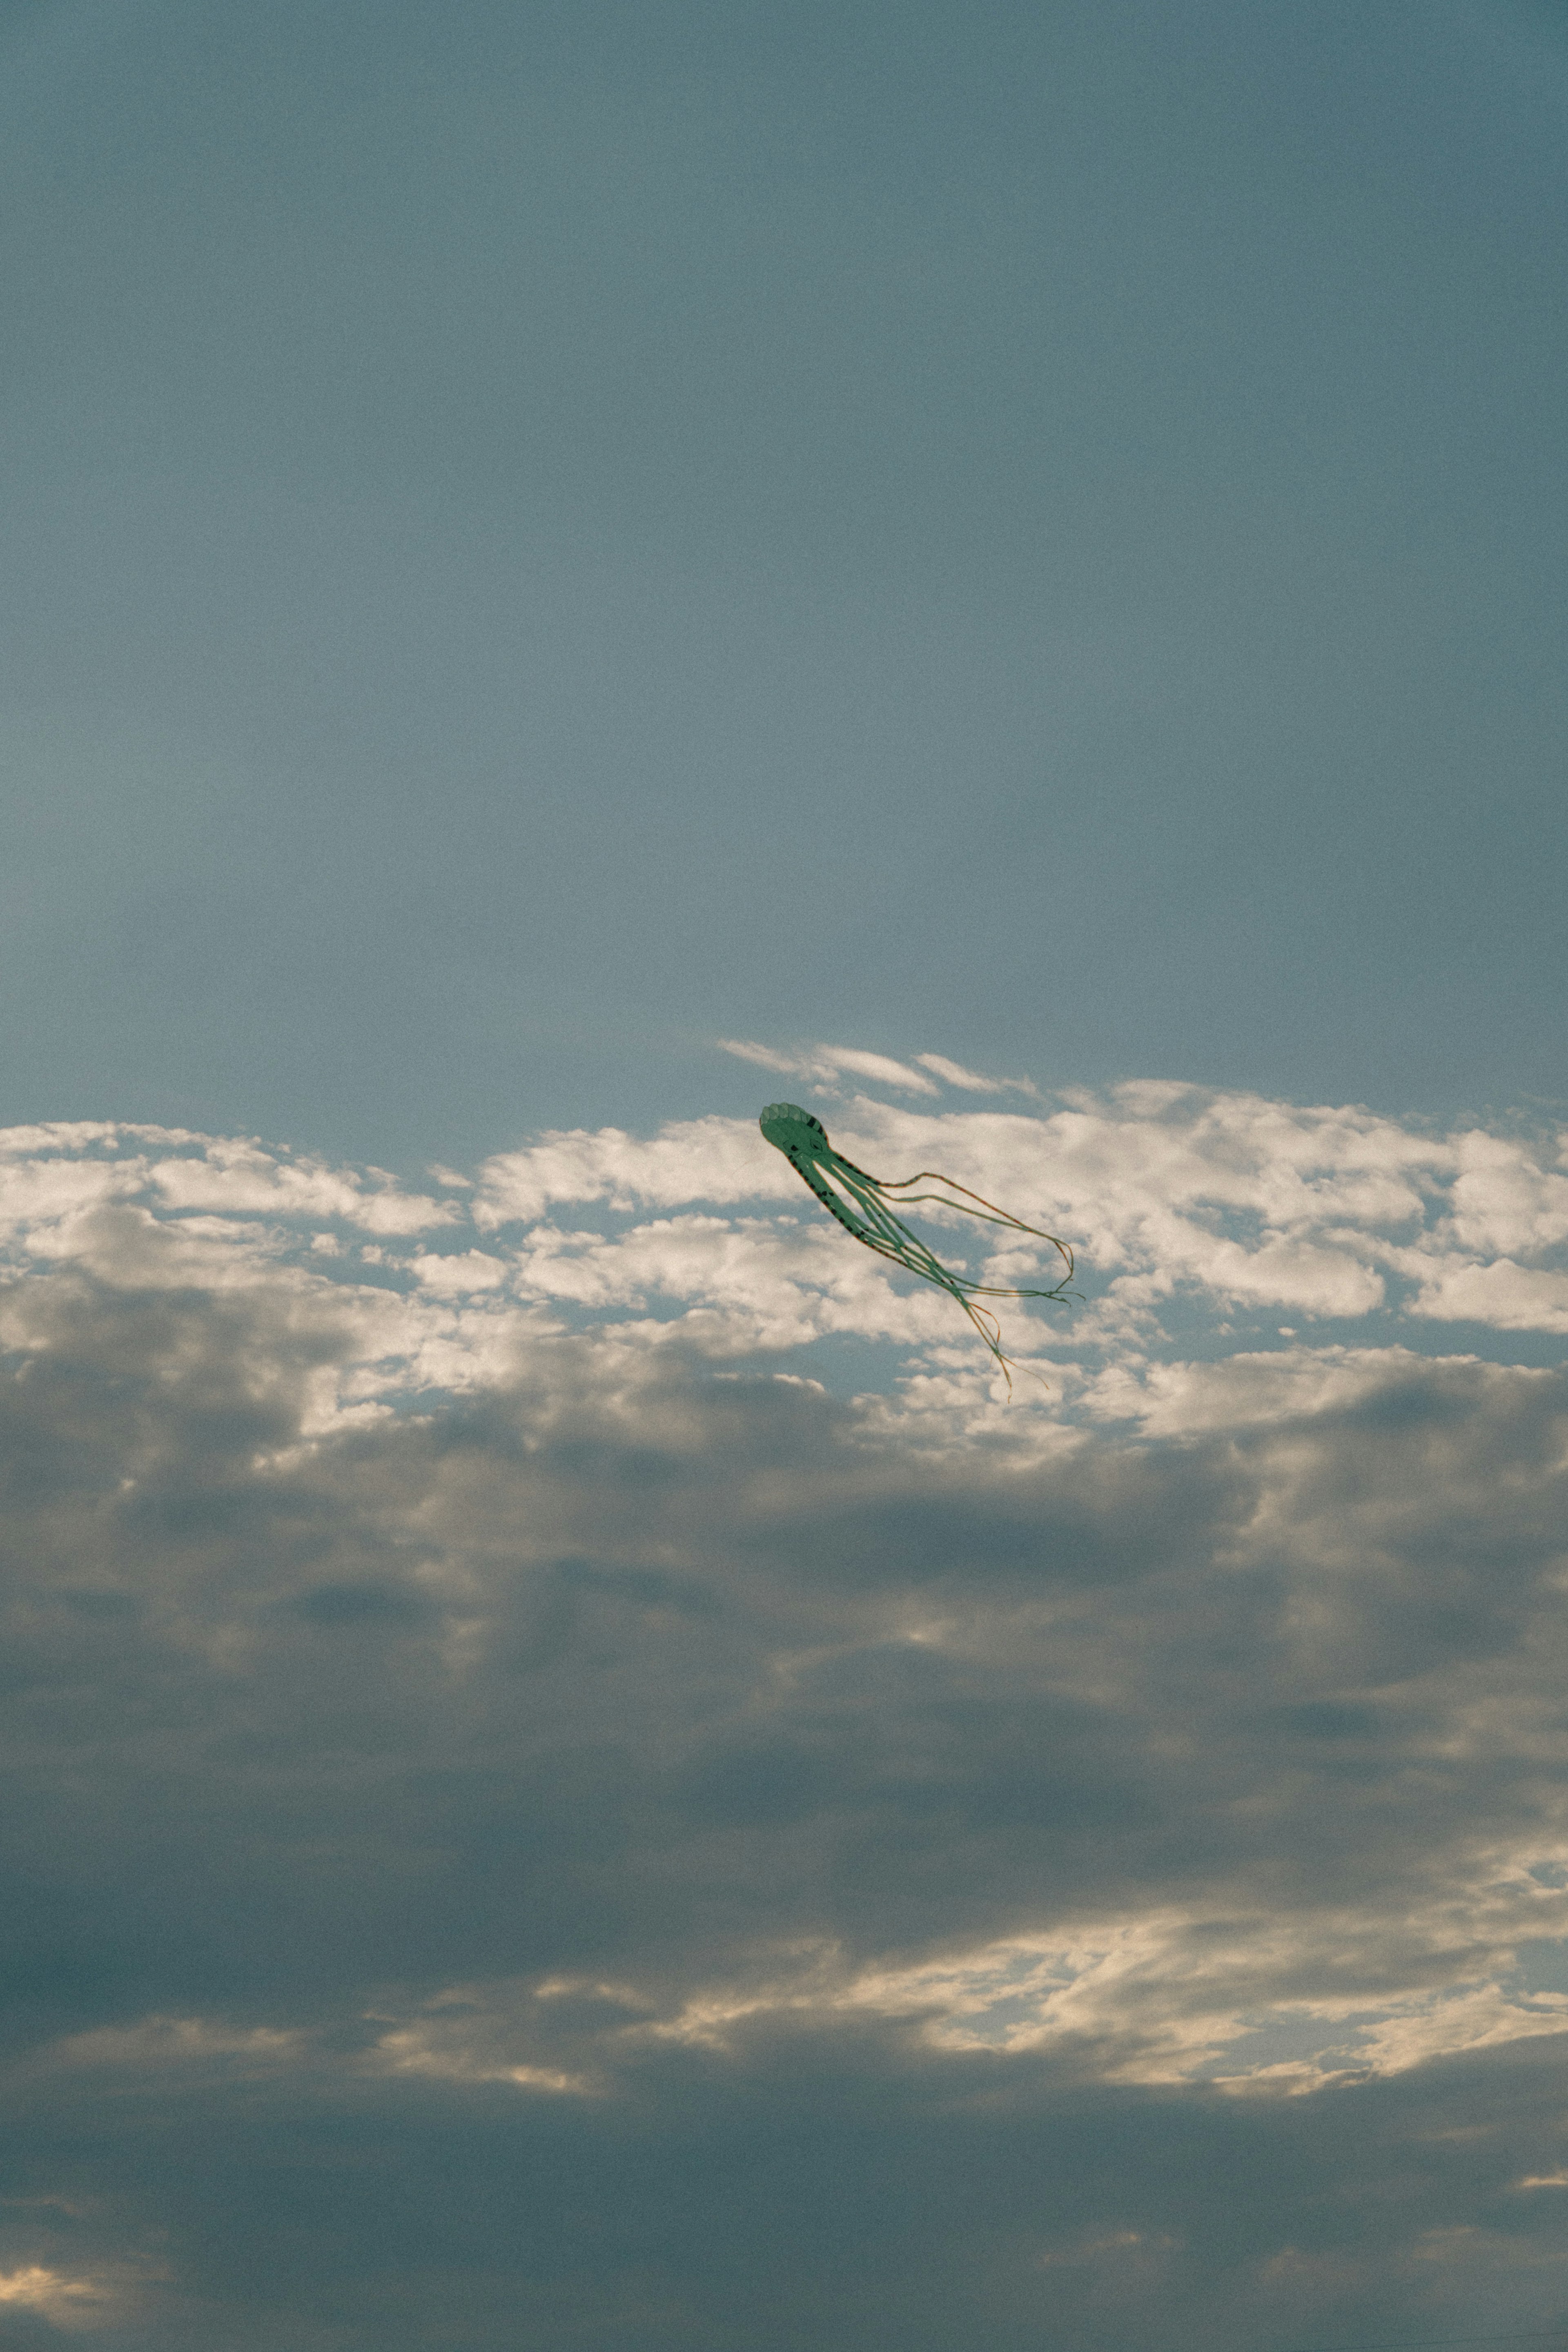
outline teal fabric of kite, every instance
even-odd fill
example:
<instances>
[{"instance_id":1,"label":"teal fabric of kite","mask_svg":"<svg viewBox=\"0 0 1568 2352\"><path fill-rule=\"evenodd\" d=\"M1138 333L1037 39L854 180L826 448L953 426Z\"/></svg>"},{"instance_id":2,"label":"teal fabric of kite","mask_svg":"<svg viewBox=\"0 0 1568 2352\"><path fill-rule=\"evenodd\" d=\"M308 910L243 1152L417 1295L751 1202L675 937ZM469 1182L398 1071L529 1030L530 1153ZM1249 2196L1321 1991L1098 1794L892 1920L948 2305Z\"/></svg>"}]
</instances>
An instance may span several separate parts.
<instances>
[{"instance_id":1,"label":"teal fabric of kite","mask_svg":"<svg viewBox=\"0 0 1568 2352\"><path fill-rule=\"evenodd\" d=\"M783 1102L766 1106L758 1118L763 1138L782 1152L822 1205L861 1244L948 1292L959 1303L1003 1372L1011 1394L1011 1361L1001 1348L999 1325L992 1312L973 1303L982 1297L1064 1299L1075 1267L1072 1249L1055 1236L1027 1224L936 1171L922 1171L905 1180L889 1181L873 1177L833 1150L821 1121L798 1105ZM894 1212L925 1200L1051 1243L1063 1259L1067 1272L1052 1288L1002 1287L977 1283L946 1267ZM942 1186L942 1192L915 1192L912 1188L922 1183Z\"/></svg>"}]
</instances>

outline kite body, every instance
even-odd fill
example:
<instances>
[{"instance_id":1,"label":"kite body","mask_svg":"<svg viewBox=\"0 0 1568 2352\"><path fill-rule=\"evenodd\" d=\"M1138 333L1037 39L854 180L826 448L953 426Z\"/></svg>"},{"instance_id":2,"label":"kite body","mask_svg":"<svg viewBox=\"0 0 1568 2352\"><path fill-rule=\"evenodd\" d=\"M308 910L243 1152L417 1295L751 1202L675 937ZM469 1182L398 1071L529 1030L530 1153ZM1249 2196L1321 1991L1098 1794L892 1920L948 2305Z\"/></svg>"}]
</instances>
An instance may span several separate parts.
<instances>
[{"instance_id":1,"label":"kite body","mask_svg":"<svg viewBox=\"0 0 1568 2352\"><path fill-rule=\"evenodd\" d=\"M1001 1347L999 1326L992 1312L973 1303L978 1297L1063 1299L1075 1265L1071 1250L1057 1238L1028 1225L936 1171L925 1171L894 1183L875 1179L834 1150L821 1121L798 1105L779 1102L766 1107L758 1121L763 1137L783 1153L819 1201L853 1237L871 1249L948 1292L963 1308L1010 1384L1010 1364ZM1054 1287L1036 1289L998 1287L977 1283L945 1267L894 1211L919 1201L929 1201L1051 1243L1063 1259L1067 1273ZM915 1193L909 1188L924 1182L943 1186L943 1192Z\"/></svg>"}]
</instances>

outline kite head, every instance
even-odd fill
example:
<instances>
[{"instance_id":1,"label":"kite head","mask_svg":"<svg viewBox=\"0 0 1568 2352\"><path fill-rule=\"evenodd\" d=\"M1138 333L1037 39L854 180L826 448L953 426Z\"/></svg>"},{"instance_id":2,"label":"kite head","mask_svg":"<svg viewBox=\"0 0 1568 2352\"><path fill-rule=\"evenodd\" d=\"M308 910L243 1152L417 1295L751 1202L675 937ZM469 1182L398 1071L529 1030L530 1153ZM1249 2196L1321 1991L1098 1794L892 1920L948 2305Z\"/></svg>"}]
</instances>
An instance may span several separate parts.
<instances>
[{"instance_id":1,"label":"kite head","mask_svg":"<svg viewBox=\"0 0 1568 2352\"><path fill-rule=\"evenodd\" d=\"M761 1112L758 1123L763 1138L793 1160L800 1158L815 1159L829 1149L827 1134L821 1121L796 1104L782 1102L769 1105Z\"/></svg>"}]
</instances>

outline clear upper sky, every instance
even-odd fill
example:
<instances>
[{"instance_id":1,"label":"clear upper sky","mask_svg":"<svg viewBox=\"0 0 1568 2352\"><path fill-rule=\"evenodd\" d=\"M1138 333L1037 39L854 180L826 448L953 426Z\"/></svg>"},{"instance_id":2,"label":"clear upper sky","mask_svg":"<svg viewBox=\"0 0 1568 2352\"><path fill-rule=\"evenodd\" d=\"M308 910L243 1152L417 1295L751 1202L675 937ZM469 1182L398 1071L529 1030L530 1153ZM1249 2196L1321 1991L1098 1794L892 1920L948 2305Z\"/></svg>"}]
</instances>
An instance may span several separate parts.
<instances>
[{"instance_id":1,"label":"clear upper sky","mask_svg":"<svg viewBox=\"0 0 1568 2352\"><path fill-rule=\"evenodd\" d=\"M1563 1094L1564 137L1568 42L1559 11L1524 5L938 5L666 0L548 5L12 0L0 36L5 306L1 759L6 805L5 1117L120 1116L254 1132L402 1166L501 1148L539 1126L747 1109L753 1075L709 1051L715 1034L930 1050L1057 1084L1149 1075L1435 1114Z\"/></svg>"}]
</instances>

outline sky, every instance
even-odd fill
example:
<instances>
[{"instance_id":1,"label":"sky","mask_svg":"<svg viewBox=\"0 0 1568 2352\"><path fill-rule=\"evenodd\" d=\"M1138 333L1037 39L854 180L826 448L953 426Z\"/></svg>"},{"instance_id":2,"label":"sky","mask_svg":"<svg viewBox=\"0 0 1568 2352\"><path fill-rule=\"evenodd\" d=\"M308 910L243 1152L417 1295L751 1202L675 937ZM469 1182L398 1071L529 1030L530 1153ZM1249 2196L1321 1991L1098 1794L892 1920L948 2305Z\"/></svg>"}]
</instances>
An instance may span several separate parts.
<instances>
[{"instance_id":1,"label":"sky","mask_svg":"<svg viewBox=\"0 0 1568 2352\"><path fill-rule=\"evenodd\" d=\"M1563 739L1568 19L1535 1L776 4L11 0L0 19L0 776L7 851L0 884L0 2347L207 2352L1314 2352L1568 2335L1568 1426ZM756 1127L769 1099L798 1100L880 1176L934 1167L1071 1244L1074 1297L1000 1306L1012 1390L950 1298L853 1247ZM924 1234L975 1279L1029 1287L1054 1255L926 1205Z\"/></svg>"}]
</instances>

